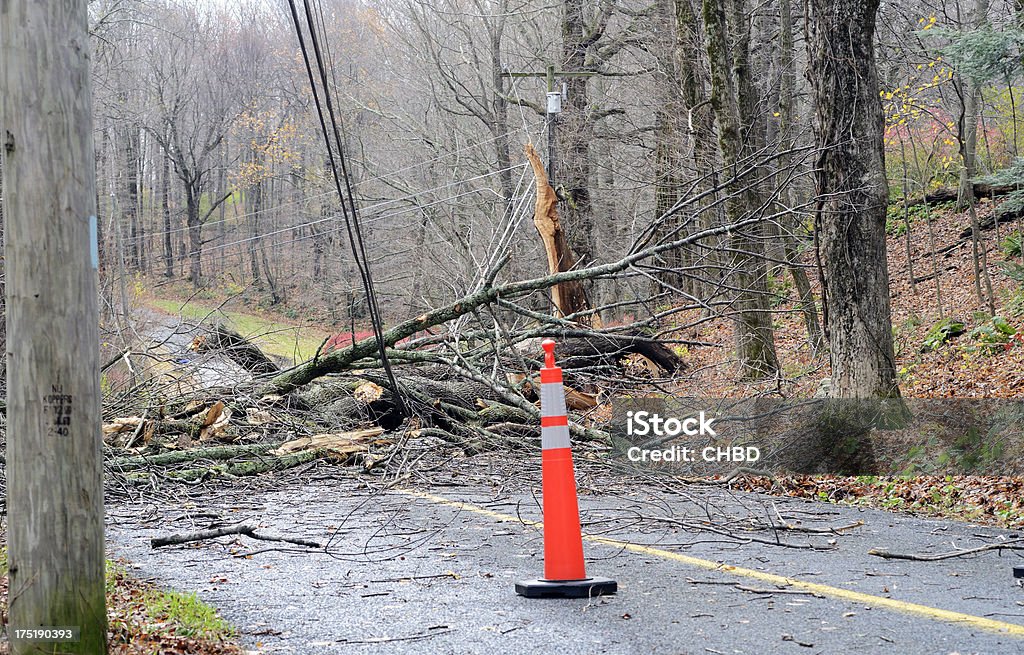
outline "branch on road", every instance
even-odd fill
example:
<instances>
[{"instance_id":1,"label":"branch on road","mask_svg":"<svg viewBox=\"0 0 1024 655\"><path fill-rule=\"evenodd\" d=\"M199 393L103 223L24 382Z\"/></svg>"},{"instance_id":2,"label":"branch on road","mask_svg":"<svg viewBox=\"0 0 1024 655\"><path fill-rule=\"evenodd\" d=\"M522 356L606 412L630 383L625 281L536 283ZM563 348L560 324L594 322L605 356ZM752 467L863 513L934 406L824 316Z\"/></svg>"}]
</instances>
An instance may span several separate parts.
<instances>
[{"instance_id":1,"label":"branch on road","mask_svg":"<svg viewBox=\"0 0 1024 655\"><path fill-rule=\"evenodd\" d=\"M176 534L165 537L159 537L151 539L152 549L170 545L178 545L198 541L208 540L231 535L243 535L258 540L283 542L313 548L322 548L321 543L297 538L274 535L261 534L256 532L256 527L249 524L244 523L235 525L181 534Z\"/></svg>"},{"instance_id":2,"label":"branch on road","mask_svg":"<svg viewBox=\"0 0 1024 655\"><path fill-rule=\"evenodd\" d=\"M791 589L786 587L764 588L759 588L747 586L739 582L727 581L703 580L698 580L687 577L687 583L696 585L700 584L709 585L719 585L730 586L742 591L750 593L765 594L775 594L808 595L817 598L824 598L824 596L809 590Z\"/></svg>"},{"instance_id":3,"label":"branch on road","mask_svg":"<svg viewBox=\"0 0 1024 655\"><path fill-rule=\"evenodd\" d=\"M972 555L993 550L1024 550L1024 538L1020 539L1011 539L998 543L986 544L978 547L936 554L910 554L893 552L883 549L871 549L868 554L887 559L898 559L914 561L938 561Z\"/></svg>"},{"instance_id":4,"label":"branch on road","mask_svg":"<svg viewBox=\"0 0 1024 655\"><path fill-rule=\"evenodd\" d=\"M692 521L687 521L665 516L637 515L640 519L662 522L696 531L705 531L735 540L741 544L756 543L795 549L820 550L832 550L836 548L834 542L826 545L822 545L811 543L796 543L774 539L763 538L746 534L742 535L707 523Z\"/></svg>"}]
</instances>

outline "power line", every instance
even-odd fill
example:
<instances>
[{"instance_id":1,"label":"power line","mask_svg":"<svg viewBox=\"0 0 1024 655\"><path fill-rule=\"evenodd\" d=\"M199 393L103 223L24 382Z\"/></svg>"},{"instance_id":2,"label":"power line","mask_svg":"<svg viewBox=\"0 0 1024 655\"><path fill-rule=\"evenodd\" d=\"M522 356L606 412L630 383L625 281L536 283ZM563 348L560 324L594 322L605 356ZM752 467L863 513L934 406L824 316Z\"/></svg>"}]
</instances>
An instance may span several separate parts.
<instances>
[{"instance_id":1,"label":"power line","mask_svg":"<svg viewBox=\"0 0 1024 655\"><path fill-rule=\"evenodd\" d=\"M338 215L328 217L280 228L272 231L257 235L243 238L223 244L203 248L201 252L206 253L231 246L261 240L276 235L327 222L338 220ZM421 204L387 213L362 221L365 225L374 223L403 214L424 209L477 193L488 191L490 189L473 189L468 191L438 199L429 203ZM283 245L315 237L315 234L305 236L282 242L275 242L270 245ZM526 167L525 163L512 168ZM195 254L195 250L185 255Z\"/></svg>"},{"instance_id":2,"label":"power line","mask_svg":"<svg viewBox=\"0 0 1024 655\"><path fill-rule=\"evenodd\" d=\"M367 262L354 195L346 164L323 59L309 0L303 0L306 19L321 81L324 98L334 134L334 148L327 126L296 6L294 0L288 1L308 76L328 154L332 174L340 200L354 260L359 271L367 298L368 309L382 365L393 390L398 411L405 416L409 415L403 396L387 357L382 325L371 273ZM345 189L342 188L341 177L345 177ZM337 148L338 162L335 161L335 147Z\"/></svg>"},{"instance_id":3,"label":"power line","mask_svg":"<svg viewBox=\"0 0 1024 655\"><path fill-rule=\"evenodd\" d=\"M481 277L507 249L517 229L529 213L528 202L532 197L532 193L519 194L526 176L526 163L509 168L524 168L524 173L520 177L513 195L515 199L512 212L497 225L495 235L501 233L497 240L498 246L494 247L495 239L493 235L487 249L490 254L485 266L478 265ZM410 207L365 220L364 224L373 223L402 214L424 209L483 191L488 189L476 189L439 199L427 204ZM210 247L205 247L203 251L207 253L218 250L224 250L231 246L262 240L275 235L298 229L300 225L278 229L270 233L244 238ZM339 226L318 234L314 233L285 240L271 241L267 245L273 249L337 232L344 226ZM335 216L313 222L319 223L331 220L338 220Z\"/></svg>"},{"instance_id":4,"label":"power line","mask_svg":"<svg viewBox=\"0 0 1024 655\"><path fill-rule=\"evenodd\" d=\"M527 166L526 162L467 178L446 183L442 185L421 190L407 195L389 199L364 207L363 212L382 208L388 205L408 200L412 200L422 195L487 178L505 171ZM203 224L203 228L233 221L237 221L250 216L268 213L278 209L301 203L305 200L316 198L337 193L332 191L326 193L309 196L301 200L291 201L264 208L259 212L250 212L236 215L222 220L212 221ZM168 230L150 231L143 235L127 238L130 242L187 231L187 226ZM295 224L287 229L295 229L337 219L338 215L331 216ZM377 218L365 222L371 222Z\"/></svg>"}]
</instances>

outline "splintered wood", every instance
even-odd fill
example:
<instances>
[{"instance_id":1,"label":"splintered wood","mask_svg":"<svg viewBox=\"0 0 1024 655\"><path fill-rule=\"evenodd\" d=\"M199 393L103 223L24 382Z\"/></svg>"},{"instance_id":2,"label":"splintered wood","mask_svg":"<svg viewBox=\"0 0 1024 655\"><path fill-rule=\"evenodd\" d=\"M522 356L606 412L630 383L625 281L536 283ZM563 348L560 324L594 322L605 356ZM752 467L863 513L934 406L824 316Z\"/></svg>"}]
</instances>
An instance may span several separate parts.
<instances>
[{"instance_id":1,"label":"splintered wood","mask_svg":"<svg viewBox=\"0 0 1024 655\"><path fill-rule=\"evenodd\" d=\"M199 441L207 441L216 437L225 431L229 424L231 413L222 401L218 401L209 408L201 425Z\"/></svg>"},{"instance_id":2,"label":"splintered wood","mask_svg":"<svg viewBox=\"0 0 1024 655\"><path fill-rule=\"evenodd\" d=\"M349 459L351 455L362 452L367 452L371 444L385 431L381 428L375 427L355 431L333 434L320 434L293 440L285 443L270 453L279 456L312 450L326 453L343 462Z\"/></svg>"},{"instance_id":3,"label":"splintered wood","mask_svg":"<svg viewBox=\"0 0 1024 655\"><path fill-rule=\"evenodd\" d=\"M576 263L562 228L557 208L558 197L550 185L546 172L538 154L531 144L527 144L525 150L534 172L537 188L537 198L535 206L534 223L543 240L550 274L572 270ZM578 280L557 284L552 287L552 300L558 316L566 316L589 309L589 304L584 288ZM589 320L582 318L578 321L589 324Z\"/></svg>"}]
</instances>

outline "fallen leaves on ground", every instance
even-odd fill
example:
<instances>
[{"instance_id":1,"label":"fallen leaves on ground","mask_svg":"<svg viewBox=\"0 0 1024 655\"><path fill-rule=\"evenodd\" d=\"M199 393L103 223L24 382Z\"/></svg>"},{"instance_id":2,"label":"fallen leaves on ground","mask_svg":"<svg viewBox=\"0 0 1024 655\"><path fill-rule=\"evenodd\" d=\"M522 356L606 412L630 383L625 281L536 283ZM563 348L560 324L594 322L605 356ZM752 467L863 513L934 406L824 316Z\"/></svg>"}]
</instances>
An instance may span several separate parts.
<instances>
[{"instance_id":1,"label":"fallen leaves on ground","mask_svg":"<svg viewBox=\"0 0 1024 655\"><path fill-rule=\"evenodd\" d=\"M152 613L146 597L157 589L153 584L131 576L119 562L107 570L108 651L109 655L242 655L246 652L232 641L215 638L204 638L180 634L180 627L164 616ZM0 577L0 607L7 607L8 578L6 573ZM0 644L0 655L6 655L9 651L9 644L3 640Z\"/></svg>"},{"instance_id":2,"label":"fallen leaves on ground","mask_svg":"<svg viewBox=\"0 0 1024 655\"><path fill-rule=\"evenodd\" d=\"M914 514L956 519L1013 528L1024 528L1024 478L995 476L899 476L889 477L869 476L787 475L774 477L741 476L729 484L730 489L760 492L775 495L810 499L893 510Z\"/></svg>"},{"instance_id":3,"label":"fallen leaves on ground","mask_svg":"<svg viewBox=\"0 0 1024 655\"><path fill-rule=\"evenodd\" d=\"M909 237L905 234L889 234L887 246L892 321L900 389L906 398L1017 398L1024 394L1024 342L1008 339L1008 347L985 348L970 337L972 329L985 325L988 307L976 298L971 241L959 235L971 222L967 214L945 207L932 209L930 231L924 218L912 223ZM678 390L682 395L735 398L769 394L787 397L811 397L829 371L827 356L815 359L809 351L806 330L788 274L779 266L770 281L773 293L775 344L782 372L781 379L755 383L737 382L732 321L703 321L702 309L682 312L674 316L679 325L698 325L669 333L670 337L717 344L713 347L676 346L676 351L686 361L689 373ZM1002 271L1008 260L999 244L1017 225L1004 223L998 229L984 229L980 238L987 251L987 264L997 311L1013 329L1024 332L1024 314L1018 315L1024 287ZM965 332L930 352L920 352L927 332L943 317L965 323ZM816 298L820 304L820 285L815 270L807 271ZM987 201L978 206L979 220L984 221L993 209ZM813 253L807 253L804 264L813 264ZM940 254L932 256L932 240ZM937 272L936 278L920 280Z\"/></svg>"}]
</instances>

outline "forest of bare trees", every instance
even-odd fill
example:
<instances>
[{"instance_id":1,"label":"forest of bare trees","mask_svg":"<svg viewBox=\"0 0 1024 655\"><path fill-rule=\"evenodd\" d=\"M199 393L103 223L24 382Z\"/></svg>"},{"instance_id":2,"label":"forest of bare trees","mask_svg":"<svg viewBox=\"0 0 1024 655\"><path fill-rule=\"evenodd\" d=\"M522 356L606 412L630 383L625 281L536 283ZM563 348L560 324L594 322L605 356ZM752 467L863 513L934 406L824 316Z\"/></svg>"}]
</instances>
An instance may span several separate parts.
<instances>
[{"instance_id":1,"label":"forest of bare trees","mask_svg":"<svg viewBox=\"0 0 1024 655\"><path fill-rule=\"evenodd\" d=\"M545 273L542 245L529 221L532 177L522 150L527 141L546 146L564 229L577 269L615 262L634 252L722 226L739 226L633 263L623 273L585 281L585 292L600 321L620 324L692 310L731 322L738 379L772 379L785 366L776 349L771 289L790 277L810 352L831 351L835 388L844 394L897 394L885 270L886 205L892 197L923 197L940 187L960 188L960 199L972 207L973 179L1005 169L1017 153L1016 78L1019 71L1019 2L920 2L857 6L783 2L760 5L745 0L626 2L567 0L563 3L363 1L317 3L316 9L368 247L387 321L450 302L473 289L502 252L510 257L500 277L515 281ZM132 288L182 280L194 287L239 293L259 304L331 324L365 323L367 303L349 252L285 3L95 2L89 4L93 40L102 278L106 313L125 312ZM974 240L978 302L994 309L985 252ZM550 65L556 69L553 88L563 96L556 121L546 120L546 83L540 74ZM537 296L529 307L543 312L546 300Z\"/></svg>"},{"instance_id":2,"label":"forest of bare trees","mask_svg":"<svg viewBox=\"0 0 1024 655\"><path fill-rule=\"evenodd\" d=\"M940 252L928 206L953 195L969 220L975 307L994 315L998 303L988 262L994 245L978 203L1013 190L1020 137L1017 116L1021 4L989 1L858 4L683 0L671 2L435 2L362 0L311 5L323 43L328 85L340 122L340 136L384 321L389 325L469 296L489 280L509 284L572 268L580 285L567 322L607 333L656 335L668 344L700 343L705 323L728 325L727 361L737 382L782 379L794 363L777 346L779 320L791 313L800 316L802 349L816 360L827 353L831 393L843 397L899 397L886 241L902 218L912 292L933 294L940 319L945 315L942 277L934 258L909 256L915 239ZM286 3L90 1L102 309L108 329L123 335L139 292L168 287L227 298L333 329L361 331L372 319L335 186ZM523 148L535 144L550 174L567 259L552 261L532 222L534 174ZM493 318L515 333L551 312L544 283ZM1017 202L1012 196L994 220L1011 226ZM911 225L911 210L924 204L927 225ZM547 113L553 91L560 113ZM478 315L477 328L494 327Z\"/></svg>"},{"instance_id":3,"label":"forest of bare trees","mask_svg":"<svg viewBox=\"0 0 1024 655\"><path fill-rule=\"evenodd\" d=\"M282 471L325 459L379 477L387 490L412 476L486 453L534 454L557 426L615 473L638 474L621 460L631 442L620 434L623 403L683 402L678 412L734 426L713 448L764 444L766 467L797 474L878 475L956 467L998 476L1019 471L1024 410L1014 405L941 403L951 399L1013 400L1024 385L1024 138L1019 117L1024 56L1023 0L554 0L91 0L49 11L29 2L0 2L0 238L7 236L0 287L4 364L0 472L12 516L10 589L49 570L47 585L63 584L65 567L89 568L91 600L76 601L101 626L103 478L125 494ZM91 524L77 563L58 545L77 529L69 509L48 537L33 528L41 506L66 502ZM731 473L702 468L685 481L723 485L767 472L730 462ZM556 338L565 408L550 414L554 344ZM48 607L52 593L35 589L23 606ZM89 649L104 651L106 628L97 627ZM249 526L196 539L259 534ZM268 538L319 549L317 541Z\"/></svg>"}]
</instances>

